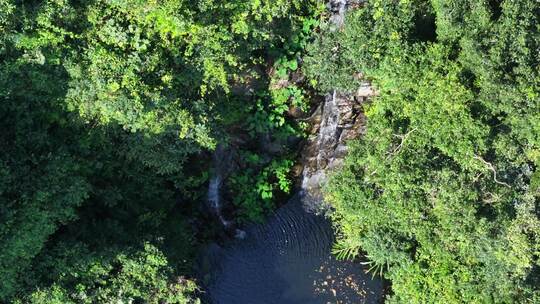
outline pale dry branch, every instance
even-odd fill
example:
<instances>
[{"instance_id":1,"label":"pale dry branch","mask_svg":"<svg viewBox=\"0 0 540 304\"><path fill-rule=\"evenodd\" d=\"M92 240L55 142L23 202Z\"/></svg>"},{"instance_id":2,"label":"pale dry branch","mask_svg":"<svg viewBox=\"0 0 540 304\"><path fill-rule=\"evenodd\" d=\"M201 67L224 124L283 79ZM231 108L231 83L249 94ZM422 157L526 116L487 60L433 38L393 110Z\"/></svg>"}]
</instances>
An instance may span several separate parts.
<instances>
[{"instance_id":1,"label":"pale dry branch","mask_svg":"<svg viewBox=\"0 0 540 304\"><path fill-rule=\"evenodd\" d=\"M474 158L483 162L493 173L493 177L494 181L498 184L503 185L509 188L511 188L512 187L508 184L504 182L499 181L497 178L497 172L493 165L485 160L481 157L477 155L475 155Z\"/></svg>"},{"instance_id":2,"label":"pale dry branch","mask_svg":"<svg viewBox=\"0 0 540 304\"><path fill-rule=\"evenodd\" d=\"M414 128L413 129L406 133L407 134L401 135L393 134L393 136L400 138L401 138L401 142L400 143L392 152L388 153L387 159L397 154L402 148L410 134L417 130L418 129Z\"/></svg>"}]
</instances>

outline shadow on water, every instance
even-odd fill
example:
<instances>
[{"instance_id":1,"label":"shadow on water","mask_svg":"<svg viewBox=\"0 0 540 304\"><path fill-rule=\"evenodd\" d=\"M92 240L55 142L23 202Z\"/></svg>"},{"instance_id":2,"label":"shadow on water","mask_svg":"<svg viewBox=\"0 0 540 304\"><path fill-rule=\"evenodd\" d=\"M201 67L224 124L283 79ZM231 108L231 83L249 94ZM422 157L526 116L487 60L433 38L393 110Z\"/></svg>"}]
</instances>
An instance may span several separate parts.
<instances>
[{"instance_id":1,"label":"shadow on water","mask_svg":"<svg viewBox=\"0 0 540 304\"><path fill-rule=\"evenodd\" d=\"M208 272L202 279L206 285L206 301L215 304L276 304L376 303L380 303L383 296L383 285L381 280L372 278L371 274L365 274L360 264L344 261L337 261L331 254L331 248L334 238L331 225L327 219L305 211L297 194L286 205L279 209L263 224L254 224L246 229L247 234L245 239L232 241L223 247L215 245L209 247L204 258Z\"/></svg>"}]
</instances>

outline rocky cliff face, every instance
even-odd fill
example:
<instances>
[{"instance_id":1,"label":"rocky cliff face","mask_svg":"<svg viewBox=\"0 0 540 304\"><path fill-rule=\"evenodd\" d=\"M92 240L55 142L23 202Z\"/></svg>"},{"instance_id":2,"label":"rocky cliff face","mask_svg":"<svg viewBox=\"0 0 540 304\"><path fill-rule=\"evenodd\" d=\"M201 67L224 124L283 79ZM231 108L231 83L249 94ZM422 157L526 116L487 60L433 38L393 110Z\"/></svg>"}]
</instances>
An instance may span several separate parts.
<instances>
[{"instance_id":1,"label":"rocky cliff face","mask_svg":"<svg viewBox=\"0 0 540 304\"><path fill-rule=\"evenodd\" d=\"M312 133L302 153L302 164L304 165L301 183L303 202L307 209L317 212L325 212L329 207L323 202L321 190L331 170L341 165L347 150L346 142L351 139L360 137L365 131L365 117L362 112L362 103L375 94L369 82L362 82L356 92L350 93L334 91L326 95L322 104L317 108L311 121L313 125ZM328 8L331 13L330 21L333 25L333 30L339 30L343 25L346 11L359 5L365 1L359 0L331 0L328 4Z\"/></svg>"},{"instance_id":2,"label":"rocky cliff face","mask_svg":"<svg viewBox=\"0 0 540 304\"><path fill-rule=\"evenodd\" d=\"M341 165L347 151L346 141L363 135L365 127L365 118L362 112L362 104L374 94L370 82L362 82L356 92L345 92L333 91L325 95L316 109L308 119L304 117L305 113L295 108L290 109L288 114L293 118L308 122L311 126L311 134L301 147L301 166L296 166L294 176L300 176L301 197L307 210L319 212L329 209L322 199L321 189L326 181L330 171ZM236 144L227 145L221 144L215 152L213 161L214 167L208 190L208 204L212 212L226 229L234 231L234 220L227 220L224 211L226 203L222 196L221 189L230 172L239 168L234 169ZM331 30L340 30L344 24L346 11L362 5L363 0L330 0L327 4L330 17ZM300 139L294 138L286 141L273 139L270 133L259 138L260 152L263 157L270 159L275 155L283 153L285 146L293 148L299 145ZM285 87L291 81L300 86L305 80L300 72L291 76L291 80L284 80L275 84L276 88ZM361 79L360 73L357 77Z\"/></svg>"},{"instance_id":3,"label":"rocky cliff face","mask_svg":"<svg viewBox=\"0 0 540 304\"><path fill-rule=\"evenodd\" d=\"M337 28L343 27L345 16L347 10L356 8L367 0L330 0L327 4L327 8L331 14L330 18L330 22Z\"/></svg>"},{"instance_id":4,"label":"rocky cliff face","mask_svg":"<svg viewBox=\"0 0 540 304\"><path fill-rule=\"evenodd\" d=\"M325 96L325 100L319 107L317 116L313 119L316 123L313 129L315 133L311 135L302 153L302 162L304 166L301 185L304 205L310 210L320 212L326 210L328 206L323 203L321 189L324 185L331 170L339 167L342 163L347 151L347 141L361 136L365 130L365 117L362 111L362 104L374 94L370 84L366 82L353 94L342 93L335 91Z\"/></svg>"}]
</instances>

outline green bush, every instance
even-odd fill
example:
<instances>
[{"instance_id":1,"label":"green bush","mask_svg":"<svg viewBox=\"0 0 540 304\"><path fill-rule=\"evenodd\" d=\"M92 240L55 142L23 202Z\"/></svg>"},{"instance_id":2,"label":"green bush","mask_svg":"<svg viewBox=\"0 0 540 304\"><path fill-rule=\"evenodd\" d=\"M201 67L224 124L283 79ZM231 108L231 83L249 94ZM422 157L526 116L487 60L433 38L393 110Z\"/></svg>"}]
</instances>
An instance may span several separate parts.
<instances>
[{"instance_id":1,"label":"green bush","mask_svg":"<svg viewBox=\"0 0 540 304\"><path fill-rule=\"evenodd\" d=\"M247 154L251 161L251 167L243 171L232 176L230 182L231 191L234 194L233 203L237 208L239 220L244 222L255 221L261 222L264 218L264 215L275 208L275 194L282 193L288 194L291 189L292 182L289 176L289 172L293 166L293 161L286 159L278 159L274 160L268 164L261 163L261 161L256 154ZM254 169L260 167L260 170Z\"/></svg>"},{"instance_id":2,"label":"green bush","mask_svg":"<svg viewBox=\"0 0 540 304\"><path fill-rule=\"evenodd\" d=\"M316 1L283 0L221 1L206 0L196 1L174 0L158 1L124 0L73 1L67 0L26 1L0 0L0 168L0 272L0 302L11 302L15 296L24 299L37 286L45 288L31 296L36 300L64 302L75 301L73 286L60 283L62 274L42 267L50 252L63 242L85 244L96 254L91 257L100 266L111 262L106 256L107 247L133 248L148 240L160 240L174 270L190 276L189 261L201 240L192 227L199 221L208 173L208 153L236 121L245 122L254 111L255 101L233 90L256 78L264 84L257 91L265 96L265 109L274 116L261 117L260 123L274 126L282 124L284 114L282 105L273 104L267 81L268 75L253 70L284 54L290 62L296 56L283 49L295 33L303 33L304 23L311 19L317 8ZM275 97L281 103L290 104L299 94L291 89L291 98ZM150 300L152 290L142 288L140 297ZM112 294L130 284L109 289ZM113 284L114 273L104 281ZM247 132L247 126L242 124L241 132Z\"/></svg>"},{"instance_id":3,"label":"green bush","mask_svg":"<svg viewBox=\"0 0 540 304\"><path fill-rule=\"evenodd\" d=\"M155 247L146 243L141 251L133 250L129 253L109 254L105 256L96 256L90 253L83 247L73 247L62 252L62 256L58 257L58 261L67 262L67 264L55 265L55 270L63 272L59 281L49 287L37 290L26 297L15 302L16 303L49 304L88 303L124 303L139 302L151 304L167 303L188 304L201 303L193 295L196 290L195 282L179 278L173 279L166 257Z\"/></svg>"}]
</instances>

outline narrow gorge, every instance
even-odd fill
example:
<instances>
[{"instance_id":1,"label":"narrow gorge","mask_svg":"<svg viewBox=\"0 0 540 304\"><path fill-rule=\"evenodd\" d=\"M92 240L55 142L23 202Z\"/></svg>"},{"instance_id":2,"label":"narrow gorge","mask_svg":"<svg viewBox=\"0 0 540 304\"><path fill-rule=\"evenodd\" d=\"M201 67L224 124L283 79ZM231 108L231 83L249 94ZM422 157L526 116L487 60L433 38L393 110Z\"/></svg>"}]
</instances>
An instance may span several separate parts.
<instances>
[{"instance_id":1,"label":"narrow gorge","mask_svg":"<svg viewBox=\"0 0 540 304\"><path fill-rule=\"evenodd\" d=\"M346 141L362 135L365 127L365 118L361 109L362 105L373 93L369 83L363 83L355 93L329 92L308 116L313 134L304 142L299 159L303 168L296 192L290 200L271 215L261 224L251 224L243 230L235 229L236 238L221 246L212 243L204 254L201 280L205 283L206 301L216 304L251 303L315 304L322 303L379 303L383 298L383 282L378 278L368 274L360 263L337 260L331 253L334 240L333 229L330 222L325 216L331 212L331 208L324 201L321 189L332 170L340 167L347 150ZM217 218L225 228L230 230L231 222L224 219L219 192L223 176L223 166L219 162L229 162L221 145L215 152L214 159L216 170L210 182L208 198ZM347 1L333 1L327 5L332 13L331 21L337 28L343 24L344 14L348 5Z\"/></svg>"},{"instance_id":2,"label":"narrow gorge","mask_svg":"<svg viewBox=\"0 0 540 304\"><path fill-rule=\"evenodd\" d=\"M206 282L206 291L209 302L217 304L250 303L316 304L321 303L379 303L382 299L383 291L382 281L365 272L362 265L353 262L336 260L331 253L334 237L331 224L324 216L315 214L328 209L324 204L319 188L324 182L329 171L339 165L346 150L345 142L349 137L361 134L363 126L363 117L359 109L360 103L369 96L357 96L343 95L334 92L327 95L320 109L320 124L318 133L305 147L303 156L304 164L302 187L289 201L268 218L264 224L253 224L247 227L244 237L231 241L223 247L214 244L209 247L204 258L208 272L202 275L202 280ZM219 179L215 177L212 181L211 187L218 187Z\"/></svg>"}]
</instances>

